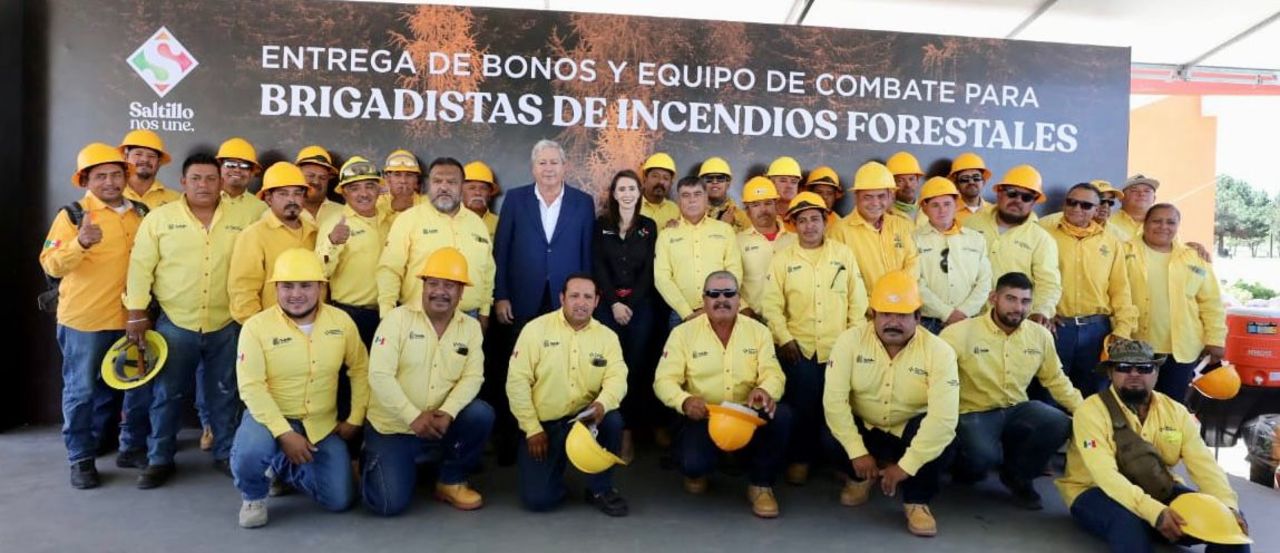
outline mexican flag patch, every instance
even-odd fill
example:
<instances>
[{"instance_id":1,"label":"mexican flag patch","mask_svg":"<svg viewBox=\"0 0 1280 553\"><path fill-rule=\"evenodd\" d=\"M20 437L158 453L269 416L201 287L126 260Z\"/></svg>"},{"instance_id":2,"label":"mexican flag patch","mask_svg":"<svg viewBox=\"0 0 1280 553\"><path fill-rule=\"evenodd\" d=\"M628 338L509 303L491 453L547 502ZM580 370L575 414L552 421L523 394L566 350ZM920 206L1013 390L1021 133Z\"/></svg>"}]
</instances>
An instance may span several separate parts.
<instances>
[{"instance_id":1,"label":"mexican flag patch","mask_svg":"<svg viewBox=\"0 0 1280 553\"><path fill-rule=\"evenodd\" d=\"M44 249L56 249L62 245L62 240L46 240L44 243Z\"/></svg>"}]
</instances>

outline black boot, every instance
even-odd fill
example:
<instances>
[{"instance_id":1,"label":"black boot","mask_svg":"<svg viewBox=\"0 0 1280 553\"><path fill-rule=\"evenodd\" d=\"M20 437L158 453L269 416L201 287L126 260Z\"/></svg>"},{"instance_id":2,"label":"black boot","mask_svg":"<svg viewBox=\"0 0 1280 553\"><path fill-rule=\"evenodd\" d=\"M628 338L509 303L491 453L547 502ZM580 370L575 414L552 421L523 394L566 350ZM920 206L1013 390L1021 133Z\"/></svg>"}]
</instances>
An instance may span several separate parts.
<instances>
[{"instance_id":1,"label":"black boot","mask_svg":"<svg viewBox=\"0 0 1280 553\"><path fill-rule=\"evenodd\" d=\"M93 459L85 459L70 466L70 482L74 489L89 489L98 487L100 484L100 478Z\"/></svg>"},{"instance_id":2,"label":"black boot","mask_svg":"<svg viewBox=\"0 0 1280 553\"><path fill-rule=\"evenodd\" d=\"M159 487L165 484L175 474L175 467L170 463L165 465L150 465L144 468L137 481L137 487L140 489L151 489Z\"/></svg>"}]
</instances>

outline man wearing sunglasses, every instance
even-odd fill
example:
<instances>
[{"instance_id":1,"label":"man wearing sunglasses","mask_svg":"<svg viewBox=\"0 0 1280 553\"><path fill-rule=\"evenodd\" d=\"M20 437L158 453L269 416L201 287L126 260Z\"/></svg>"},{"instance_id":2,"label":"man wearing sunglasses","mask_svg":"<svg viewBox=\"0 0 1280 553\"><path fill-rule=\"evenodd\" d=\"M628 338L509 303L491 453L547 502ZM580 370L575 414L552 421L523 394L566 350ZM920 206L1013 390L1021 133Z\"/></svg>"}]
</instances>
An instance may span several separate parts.
<instances>
[{"instance_id":1,"label":"man wearing sunglasses","mask_svg":"<svg viewBox=\"0 0 1280 553\"><path fill-rule=\"evenodd\" d=\"M962 153L953 160L948 176L959 189L961 200L957 210L956 218L962 226L971 215L992 209L993 205L982 199L981 194L987 180L991 178L991 172L986 166L982 158L973 153Z\"/></svg>"},{"instance_id":2,"label":"man wearing sunglasses","mask_svg":"<svg viewBox=\"0 0 1280 553\"><path fill-rule=\"evenodd\" d=\"M1033 221L1033 205L1044 202L1041 174L1031 165L1020 165L1010 169L996 185L997 200L996 209L973 215L965 222L965 226L982 233L987 243L993 276L1016 271L1028 275L1035 284L1030 319L1052 330L1052 318L1062 294L1061 277L1058 267L1058 253L1056 244L1047 231Z\"/></svg>"},{"instance_id":3,"label":"man wearing sunglasses","mask_svg":"<svg viewBox=\"0 0 1280 553\"><path fill-rule=\"evenodd\" d=\"M1097 179L1087 182L1099 190L1101 197L1094 214L1092 218L1108 232L1117 237L1122 244L1133 237L1116 225L1109 224L1112 214L1112 208L1118 205L1123 195L1121 191L1114 188L1108 181ZM1047 230L1055 228L1063 218L1063 210L1039 218L1038 223Z\"/></svg>"},{"instance_id":4,"label":"man wearing sunglasses","mask_svg":"<svg viewBox=\"0 0 1280 553\"><path fill-rule=\"evenodd\" d=\"M707 186L703 179L685 178L678 182L676 191L681 217L677 226L660 232L656 247L654 265L654 283L662 298L673 311L668 324L673 327L683 321L687 321L702 313L701 287L707 275L717 271L728 271L738 279L743 273L741 254L733 227L708 215ZM744 301L743 310L751 314Z\"/></svg>"},{"instance_id":5,"label":"man wearing sunglasses","mask_svg":"<svg viewBox=\"0 0 1280 553\"><path fill-rule=\"evenodd\" d=\"M1123 243L1094 219L1102 198L1101 190L1090 183L1080 183L1072 186L1064 200L1062 216L1049 231L1057 246L1063 291L1054 318L1057 351L1066 372L1072 382L1086 397L1105 388L1107 382L1094 370L1108 336L1131 340L1137 325L1137 310L1132 301L1128 276L1123 262Z\"/></svg>"},{"instance_id":6,"label":"man wearing sunglasses","mask_svg":"<svg viewBox=\"0 0 1280 553\"><path fill-rule=\"evenodd\" d=\"M986 304L992 284L991 267L984 238L980 233L962 226L956 217L960 202L960 193L951 181L942 177L932 177L926 182L921 192L921 209L929 223L918 227L912 234L920 254L920 291L923 303L921 324L936 335L947 326L977 315Z\"/></svg>"},{"instance_id":7,"label":"man wearing sunglasses","mask_svg":"<svg viewBox=\"0 0 1280 553\"><path fill-rule=\"evenodd\" d=\"M745 456L749 483L747 496L755 515L762 518L777 518L779 509L772 487L782 466L792 425L790 408L777 402L782 397L786 379L779 365L768 327L740 313L739 280L730 271L715 271L706 277L702 289L702 315L672 330L656 370L654 390L658 399L681 415L675 459L683 476L685 492L696 495L706 493L708 476L717 467L718 451L711 439L708 428L708 406L731 402L764 411L767 423L754 431L750 442L741 452Z\"/></svg>"},{"instance_id":8,"label":"man wearing sunglasses","mask_svg":"<svg viewBox=\"0 0 1280 553\"><path fill-rule=\"evenodd\" d=\"M892 271L904 271L914 277L918 275L918 253L911 235L915 227L914 223L893 210L894 193L897 187L890 171L885 165L872 161L862 165L855 174L855 180L852 190L856 209L828 231L831 237L847 246L852 252L862 273L865 288L870 289L879 278Z\"/></svg>"},{"instance_id":9,"label":"man wearing sunglasses","mask_svg":"<svg viewBox=\"0 0 1280 553\"><path fill-rule=\"evenodd\" d=\"M255 195L246 193L254 178L262 169L257 160L256 151L250 142L240 137L232 137L221 143L215 157L219 164L222 187L222 201L230 210L244 210L256 221L268 208L267 204Z\"/></svg>"},{"instance_id":10,"label":"man wearing sunglasses","mask_svg":"<svg viewBox=\"0 0 1280 553\"><path fill-rule=\"evenodd\" d=\"M1154 543L1175 542L1181 545L1200 543L1182 532L1187 522L1168 505L1176 496L1195 491L1173 476L1172 469L1181 462L1200 492L1220 500L1235 516L1241 538L1249 529L1225 474L1216 462L1213 452L1202 440L1198 421L1178 401L1154 390L1164 358L1153 353L1151 345L1142 341L1118 341L1108 348L1109 359L1098 366L1110 379L1112 385L1084 401L1075 412L1065 475L1055 483L1078 526L1106 541L1113 553L1151 552ZM1120 443L1134 441L1126 448L1151 450L1148 467L1136 469L1120 462ZM1209 544L1206 553L1249 552L1249 545ZM1138 436L1124 438L1115 423L1126 425Z\"/></svg>"},{"instance_id":11,"label":"man wearing sunglasses","mask_svg":"<svg viewBox=\"0 0 1280 553\"><path fill-rule=\"evenodd\" d=\"M698 176L706 184L709 217L730 224L736 232L752 228L751 222L745 210L739 208L733 200L728 195L728 190L732 182L732 176L729 164L722 157L710 157L701 165Z\"/></svg>"}]
</instances>

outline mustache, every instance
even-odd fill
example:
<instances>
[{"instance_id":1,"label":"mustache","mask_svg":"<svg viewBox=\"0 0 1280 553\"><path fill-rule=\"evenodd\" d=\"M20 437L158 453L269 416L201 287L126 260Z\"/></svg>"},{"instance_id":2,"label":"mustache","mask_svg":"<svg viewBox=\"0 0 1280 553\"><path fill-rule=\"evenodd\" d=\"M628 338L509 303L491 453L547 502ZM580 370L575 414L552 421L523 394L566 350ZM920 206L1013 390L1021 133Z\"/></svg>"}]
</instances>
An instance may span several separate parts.
<instances>
[{"instance_id":1,"label":"mustache","mask_svg":"<svg viewBox=\"0 0 1280 553\"><path fill-rule=\"evenodd\" d=\"M882 328L882 332L886 334L901 334L905 332L902 328L894 326L891 326Z\"/></svg>"},{"instance_id":2,"label":"mustache","mask_svg":"<svg viewBox=\"0 0 1280 553\"><path fill-rule=\"evenodd\" d=\"M725 301L716 301L712 303L712 309L732 309L732 305L731 302Z\"/></svg>"}]
</instances>

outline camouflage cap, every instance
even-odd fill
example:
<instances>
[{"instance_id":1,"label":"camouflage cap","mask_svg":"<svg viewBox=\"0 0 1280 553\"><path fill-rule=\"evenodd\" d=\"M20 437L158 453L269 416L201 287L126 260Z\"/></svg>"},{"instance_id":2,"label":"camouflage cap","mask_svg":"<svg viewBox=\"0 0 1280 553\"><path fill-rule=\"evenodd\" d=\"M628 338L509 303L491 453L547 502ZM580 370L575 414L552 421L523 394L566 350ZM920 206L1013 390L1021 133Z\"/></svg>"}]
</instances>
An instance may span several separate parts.
<instances>
[{"instance_id":1,"label":"camouflage cap","mask_svg":"<svg viewBox=\"0 0 1280 553\"><path fill-rule=\"evenodd\" d=\"M1159 365L1164 363L1168 356L1155 354L1150 344L1139 340L1116 340L1107 348L1106 359L1098 364L1099 370L1107 370L1111 365L1122 364L1150 364Z\"/></svg>"}]
</instances>

